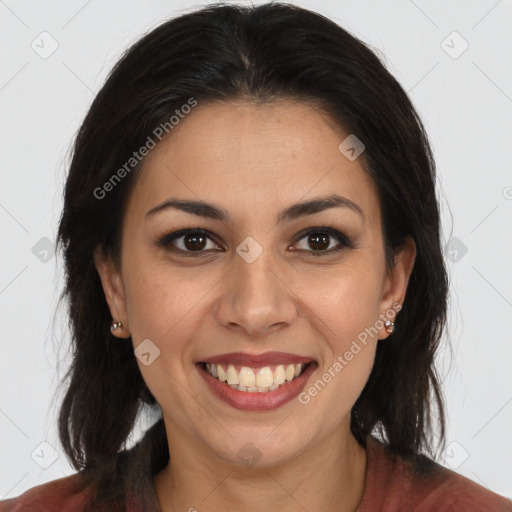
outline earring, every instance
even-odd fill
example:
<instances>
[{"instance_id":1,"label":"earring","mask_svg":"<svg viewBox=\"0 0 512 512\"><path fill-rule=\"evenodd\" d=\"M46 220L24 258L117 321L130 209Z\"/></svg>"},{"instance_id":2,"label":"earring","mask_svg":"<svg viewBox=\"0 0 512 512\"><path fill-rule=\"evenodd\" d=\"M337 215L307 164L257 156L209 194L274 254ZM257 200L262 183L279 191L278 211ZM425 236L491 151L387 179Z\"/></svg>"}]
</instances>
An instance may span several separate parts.
<instances>
[{"instance_id":1,"label":"earring","mask_svg":"<svg viewBox=\"0 0 512 512\"><path fill-rule=\"evenodd\" d=\"M112 332L122 329L123 327L122 323L120 322L113 321L110 327L111 331Z\"/></svg>"},{"instance_id":2,"label":"earring","mask_svg":"<svg viewBox=\"0 0 512 512\"><path fill-rule=\"evenodd\" d=\"M387 332L391 334L394 330L394 324L392 321L388 320L387 320L384 325Z\"/></svg>"}]
</instances>

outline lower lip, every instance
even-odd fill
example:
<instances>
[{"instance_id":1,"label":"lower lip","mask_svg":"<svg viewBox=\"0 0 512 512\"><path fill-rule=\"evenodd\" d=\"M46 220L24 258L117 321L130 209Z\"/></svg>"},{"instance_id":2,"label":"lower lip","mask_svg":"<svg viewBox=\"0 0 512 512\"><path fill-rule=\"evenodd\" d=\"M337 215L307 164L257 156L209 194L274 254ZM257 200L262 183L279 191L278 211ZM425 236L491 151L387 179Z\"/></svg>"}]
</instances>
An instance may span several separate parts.
<instances>
[{"instance_id":1,"label":"lower lip","mask_svg":"<svg viewBox=\"0 0 512 512\"><path fill-rule=\"evenodd\" d=\"M206 382L214 394L229 405L237 409L252 411L261 411L272 410L282 406L297 397L303 389L308 379L318 366L314 363L310 363L300 376L273 391L263 392L245 392L234 389L208 374L202 364L197 364L198 371Z\"/></svg>"}]
</instances>

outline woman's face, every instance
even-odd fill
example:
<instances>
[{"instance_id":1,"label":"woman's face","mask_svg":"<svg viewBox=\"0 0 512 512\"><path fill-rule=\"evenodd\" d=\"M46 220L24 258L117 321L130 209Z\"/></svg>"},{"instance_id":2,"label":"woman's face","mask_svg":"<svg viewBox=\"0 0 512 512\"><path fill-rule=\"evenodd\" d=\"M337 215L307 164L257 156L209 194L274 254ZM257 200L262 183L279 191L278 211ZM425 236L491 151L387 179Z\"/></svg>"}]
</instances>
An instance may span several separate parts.
<instances>
[{"instance_id":1,"label":"woman's face","mask_svg":"<svg viewBox=\"0 0 512 512\"><path fill-rule=\"evenodd\" d=\"M403 251L393 272L386 271L379 204L375 188L362 169L359 158L347 158L338 147L347 136L330 119L303 103L281 102L260 106L238 103L198 105L148 157L128 203L123 226L121 269L110 273L102 260L96 259L113 318L124 322L124 337L131 335L143 378L162 409L168 435L189 440L227 462L242 463L252 457L253 465L272 465L288 460L336 434L349 436L350 411L370 376L377 343L388 335L382 321L392 317L403 300L414 257L414 245ZM182 209L164 204L169 200L205 202L213 207ZM319 203L296 206L339 195L328 207ZM211 360L218 378L207 374L204 363ZM307 365L296 379L294 370L301 361ZM191 231L173 238L167 235L186 229ZM221 379L246 390L234 389Z\"/></svg>"}]
</instances>

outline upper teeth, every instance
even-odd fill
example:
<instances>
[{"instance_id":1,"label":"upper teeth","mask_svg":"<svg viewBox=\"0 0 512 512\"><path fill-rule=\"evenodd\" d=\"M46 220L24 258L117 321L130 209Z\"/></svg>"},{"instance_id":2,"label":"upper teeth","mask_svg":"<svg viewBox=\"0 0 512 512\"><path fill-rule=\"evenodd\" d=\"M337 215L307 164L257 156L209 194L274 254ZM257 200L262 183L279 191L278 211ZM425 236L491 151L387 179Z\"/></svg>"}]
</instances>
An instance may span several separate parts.
<instances>
[{"instance_id":1,"label":"upper teeth","mask_svg":"<svg viewBox=\"0 0 512 512\"><path fill-rule=\"evenodd\" d=\"M257 369L242 366L238 372L234 365L226 365L206 363L206 371L214 377L228 384L232 387L243 391L260 392L272 391L278 387L286 381L290 381L299 376L305 364L297 364L279 365L275 367L274 371L268 366Z\"/></svg>"}]
</instances>

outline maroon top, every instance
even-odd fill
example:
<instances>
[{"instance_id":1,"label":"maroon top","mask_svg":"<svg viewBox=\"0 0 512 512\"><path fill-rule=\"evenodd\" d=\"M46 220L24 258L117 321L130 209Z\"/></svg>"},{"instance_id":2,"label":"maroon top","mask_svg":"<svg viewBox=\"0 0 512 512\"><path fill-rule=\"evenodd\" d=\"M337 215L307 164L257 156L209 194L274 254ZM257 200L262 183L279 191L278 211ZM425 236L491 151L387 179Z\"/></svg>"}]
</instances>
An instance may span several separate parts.
<instances>
[{"instance_id":1,"label":"maroon top","mask_svg":"<svg viewBox=\"0 0 512 512\"><path fill-rule=\"evenodd\" d=\"M501 497L476 483L421 456L413 463L392 455L385 446L373 438L369 438L367 444L367 469L364 495L357 512L512 512L512 501ZM168 463L168 452L163 421L159 420L132 449L122 452L120 459L125 470L125 495L119 509L128 512L161 512L152 477ZM70 476L49 482L30 489L18 497L0 502L0 512L76 512L113 510L98 506L90 508L90 503L94 494L91 487L82 490L78 488L77 473Z\"/></svg>"}]
</instances>

